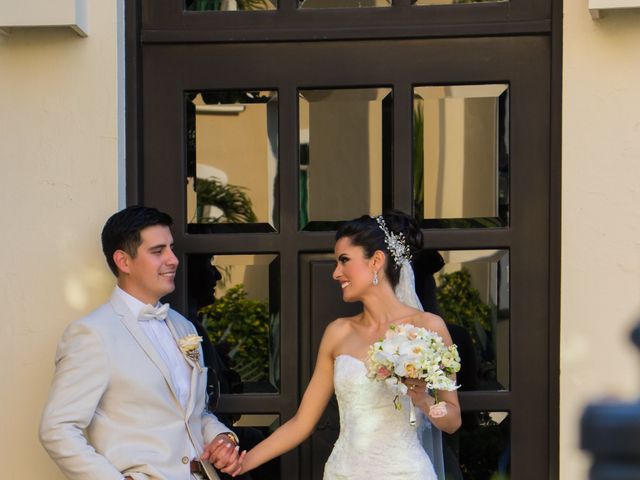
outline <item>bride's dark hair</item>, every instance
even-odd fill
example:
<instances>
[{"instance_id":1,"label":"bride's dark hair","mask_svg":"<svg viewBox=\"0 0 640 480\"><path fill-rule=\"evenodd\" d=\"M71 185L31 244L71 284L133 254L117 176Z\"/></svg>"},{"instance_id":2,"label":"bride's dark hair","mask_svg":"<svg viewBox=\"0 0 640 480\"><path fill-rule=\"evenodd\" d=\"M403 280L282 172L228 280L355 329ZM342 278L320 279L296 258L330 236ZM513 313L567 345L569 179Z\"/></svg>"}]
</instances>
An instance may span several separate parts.
<instances>
[{"instance_id":1,"label":"bride's dark hair","mask_svg":"<svg viewBox=\"0 0 640 480\"><path fill-rule=\"evenodd\" d=\"M364 215L360 217L341 224L336 233L336 241L344 237L349 238L352 244L363 248L366 258L371 258L378 249L386 254L385 274L394 288L399 282L400 270L396 264L385 242L385 234L378 224L375 217ZM422 248L423 240L422 233L415 219L398 210L391 210L382 215L382 216L390 232L404 235L406 243L409 247L412 255Z\"/></svg>"}]
</instances>

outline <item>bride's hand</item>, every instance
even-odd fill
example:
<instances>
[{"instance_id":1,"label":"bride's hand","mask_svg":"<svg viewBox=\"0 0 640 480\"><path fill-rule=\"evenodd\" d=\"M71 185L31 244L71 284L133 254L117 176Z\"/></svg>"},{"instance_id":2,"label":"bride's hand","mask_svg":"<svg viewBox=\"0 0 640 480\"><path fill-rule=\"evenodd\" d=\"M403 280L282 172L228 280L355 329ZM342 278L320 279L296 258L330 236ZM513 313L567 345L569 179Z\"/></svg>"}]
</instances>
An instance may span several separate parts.
<instances>
[{"instance_id":1,"label":"bride's hand","mask_svg":"<svg viewBox=\"0 0 640 480\"><path fill-rule=\"evenodd\" d=\"M245 449L239 456L237 463L235 468L231 467L225 467L219 471L226 473L232 477L234 477L243 473L244 473L243 462L247 452Z\"/></svg>"},{"instance_id":2,"label":"bride's hand","mask_svg":"<svg viewBox=\"0 0 640 480\"><path fill-rule=\"evenodd\" d=\"M434 398L428 394L426 382L418 379L406 378L402 381L408 387L407 394L412 400L414 405L427 411L435 402Z\"/></svg>"}]
</instances>

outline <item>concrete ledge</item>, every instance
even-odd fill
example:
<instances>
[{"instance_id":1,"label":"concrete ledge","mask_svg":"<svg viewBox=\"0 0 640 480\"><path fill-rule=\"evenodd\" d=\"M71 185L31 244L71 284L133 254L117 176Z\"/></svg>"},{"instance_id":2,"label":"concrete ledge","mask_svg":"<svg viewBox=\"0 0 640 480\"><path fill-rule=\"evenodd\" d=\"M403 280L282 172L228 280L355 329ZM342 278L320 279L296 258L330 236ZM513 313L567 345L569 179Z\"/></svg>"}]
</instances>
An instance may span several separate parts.
<instances>
[{"instance_id":1,"label":"concrete ledge","mask_svg":"<svg viewBox=\"0 0 640 480\"><path fill-rule=\"evenodd\" d=\"M600 19L607 11L640 8L640 0L589 0L589 10L593 19Z\"/></svg>"},{"instance_id":2,"label":"concrete ledge","mask_svg":"<svg viewBox=\"0 0 640 480\"><path fill-rule=\"evenodd\" d=\"M9 35L12 28L27 27L67 27L75 31L79 36L84 37L88 36L87 13L87 0L22 0L17 2L9 1L0 1L0 34Z\"/></svg>"}]
</instances>

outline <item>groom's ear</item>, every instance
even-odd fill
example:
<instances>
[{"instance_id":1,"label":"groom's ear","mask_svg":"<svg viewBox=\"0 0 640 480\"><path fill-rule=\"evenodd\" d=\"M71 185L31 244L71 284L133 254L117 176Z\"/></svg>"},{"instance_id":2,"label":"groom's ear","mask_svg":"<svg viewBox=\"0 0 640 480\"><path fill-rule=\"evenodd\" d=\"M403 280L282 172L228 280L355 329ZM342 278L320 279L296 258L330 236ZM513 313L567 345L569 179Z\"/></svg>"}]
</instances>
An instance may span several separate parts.
<instances>
[{"instance_id":1,"label":"groom's ear","mask_svg":"<svg viewBox=\"0 0 640 480\"><path fill-rule=\"evenodd\" d=\"M130 273L130 256L123 250L117 249L113 254L113 260L119 271L126 274Z\"/></svg>"}]
</instances>

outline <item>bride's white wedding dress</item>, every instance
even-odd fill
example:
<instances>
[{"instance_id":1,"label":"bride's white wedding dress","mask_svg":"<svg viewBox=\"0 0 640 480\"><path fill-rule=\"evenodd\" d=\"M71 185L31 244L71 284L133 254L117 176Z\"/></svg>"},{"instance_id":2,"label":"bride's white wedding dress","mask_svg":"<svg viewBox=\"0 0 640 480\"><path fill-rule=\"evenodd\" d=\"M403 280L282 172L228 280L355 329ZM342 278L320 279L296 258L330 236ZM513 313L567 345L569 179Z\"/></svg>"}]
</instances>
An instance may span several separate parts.
<instances>
[{"instance_id":1,"label":"bride's white wedding dress","mask_svg":"<svg viewBox=\"0 0 640 480\"><path fill-rule=\"evenodd\" d=\"M367 370L363 362L356 358L348 355L340 355L335 359L334 374L334 385L340 413L340 435L326 464L323 480L371 480L379 478L387 480L438 480L431 462L419 441L416 427L410 426L408 397L404 396L402 400L403 408L397 411L393 404L394 395L383 382L373 381L366 377Z\"/></svg>"}]
</instances>

